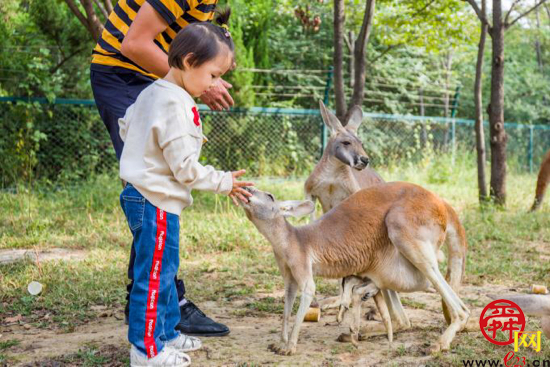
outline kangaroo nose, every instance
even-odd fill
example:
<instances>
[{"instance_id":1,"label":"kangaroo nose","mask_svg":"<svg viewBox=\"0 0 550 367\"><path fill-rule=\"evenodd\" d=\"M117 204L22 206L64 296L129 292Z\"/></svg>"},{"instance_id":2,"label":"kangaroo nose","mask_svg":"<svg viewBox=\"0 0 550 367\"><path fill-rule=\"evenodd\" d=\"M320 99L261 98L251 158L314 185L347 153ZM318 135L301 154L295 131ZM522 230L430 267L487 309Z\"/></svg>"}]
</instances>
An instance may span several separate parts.
<instances>
[{"instance_id":1,"label":"kangaroo nose","mask_svg":"<svg viewBox=\"0 0 550 367\"><path fill-rule=\"evenodd\" d=\"M362 163L364 163L366 167L368 165L370 161L368 157L366 157L362 156L360 159Z\"/></svg>"}]
</instances>

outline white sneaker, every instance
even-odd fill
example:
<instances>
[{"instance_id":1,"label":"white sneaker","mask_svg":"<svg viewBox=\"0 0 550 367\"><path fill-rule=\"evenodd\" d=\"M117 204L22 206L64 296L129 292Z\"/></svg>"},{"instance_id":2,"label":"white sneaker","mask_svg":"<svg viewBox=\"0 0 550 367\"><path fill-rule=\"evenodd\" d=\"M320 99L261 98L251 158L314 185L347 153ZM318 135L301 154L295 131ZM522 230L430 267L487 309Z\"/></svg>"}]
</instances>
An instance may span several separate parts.
<instances>
[{"instance_id":1,"label":"white sneaker","mask_svg":"<svg viewBox=\"0 0 550 367\"><path fill-rule=\"evenodd\" d=\"M170 341L165 343L165 345L173 348L181 352L188 352L197 350L202 347L202 343L199 338L198 338L180 333L178 337Z\"/></svg>"},{"instance_id":2,"label":"white sneaker","mask_svg":"<svg viewBox=\"0 0 550 367\"><path fill-rule=\"evenodd\" d=\"M146 355L142 353L133 345L132 345L130 353L130 367L188 367L191 363L191 359L188 355L173 348L165 345L161 352L149 360Z\"/></svg>"}]
</instances>

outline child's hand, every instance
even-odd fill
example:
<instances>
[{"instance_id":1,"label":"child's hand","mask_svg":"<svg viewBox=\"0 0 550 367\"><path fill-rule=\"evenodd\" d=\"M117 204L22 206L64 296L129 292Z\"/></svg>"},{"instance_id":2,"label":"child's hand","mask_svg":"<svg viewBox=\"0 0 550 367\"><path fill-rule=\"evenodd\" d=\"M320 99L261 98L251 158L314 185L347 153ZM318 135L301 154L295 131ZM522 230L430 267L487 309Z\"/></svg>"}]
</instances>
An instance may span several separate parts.
<instances>
[{"instance_id":1,"label":"child's hand","mask_svg":"<svg viewBox=\"0 0 550 367\"><path fill-rule=\"evenodd\" d=\"M229 194L233 201L236 206L240 206L237 199L238 198L244 202L248 202L247 197L253 196L251 195L253 194L243 189L243 187L248 186L252 186L255 184L251 182L239 181L238 182L237 178L243 175L246 171L244 170L241 170L232 172L233 182L233 186L232 190Z\"/></svg>"}]
</instances>

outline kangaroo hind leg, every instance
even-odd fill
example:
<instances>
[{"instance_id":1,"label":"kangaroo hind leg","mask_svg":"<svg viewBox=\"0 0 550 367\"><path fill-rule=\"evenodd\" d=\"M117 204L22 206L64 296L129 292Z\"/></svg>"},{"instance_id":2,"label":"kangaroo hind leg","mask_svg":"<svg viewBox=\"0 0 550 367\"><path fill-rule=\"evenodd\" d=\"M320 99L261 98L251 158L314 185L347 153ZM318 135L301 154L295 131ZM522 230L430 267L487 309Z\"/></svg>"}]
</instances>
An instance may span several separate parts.
<instances>
[{"instance_id":1,"label":"kangaroo hind leg","mask_svg":"<svg viewBox=\"0 0 550 367\"><path fill-rule=\"evenodd\" d=\"M444 350L448 350L457 332L463 329L469 317L469 311L464 304L443 277L438 267L437 254L437 250L434 241L440 238L442 229L437 225L427 225L420 227L415 226L415 223L410 223L402 211L398 211L394 213L389 212L386 218L386 223L388 230L388 234L391 241L402 255L408 260L432 283L434 287L442 297L449 310L451 323L440 338L438 343L432 348L433 351Z\"/></svg>"}]
</instances>

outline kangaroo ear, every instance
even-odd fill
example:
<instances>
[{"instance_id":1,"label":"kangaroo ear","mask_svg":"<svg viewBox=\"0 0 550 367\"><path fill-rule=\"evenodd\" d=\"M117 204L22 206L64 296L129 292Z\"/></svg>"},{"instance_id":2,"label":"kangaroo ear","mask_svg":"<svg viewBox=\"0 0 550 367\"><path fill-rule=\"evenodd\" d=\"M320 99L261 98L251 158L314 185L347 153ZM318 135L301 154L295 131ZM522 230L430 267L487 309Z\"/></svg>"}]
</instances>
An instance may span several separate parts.
<instances>
[{"instance_id":1,"label":"kangaroo ear","mask_svg":"<svg viewBox=\"0 0 550 367\"><path fill-rule=\"evenodd\" d=\"M299 217L310 214L315 210L315 204L311 201L308 200L304 201L286 201L280 202L279 207L280 212L283 216L287 217L291 216L295 217Z\"/></svg>"},{"instance_id":2,"label":"kangaroo ear","mask_svg":"<svg viewBox=\"0 0 550 367\"><path fill-rule=\"evenodd\" d=\"M349 114L349 116L347 120L348 121L346 125L345 126L346 129L351 131L355 134L357 134L357 131L363 120L363 112L362 110L359 106L355 105L350 109Z\"/></svg>"},{"instance_id":3,"label":"kangaroo ear","mask_svg":"<svg viewBox=\"0 0 550 367\"><path fill-rule=\"evenodd\" d=\"M338 119L332 112L327 109L322 101L320 101L320 110L322 118L326 126L330 129L331 133L331 134L343 129L343 127L341 123Z\"/></svg>"}]
</instances>

